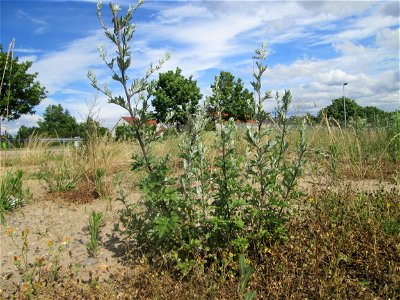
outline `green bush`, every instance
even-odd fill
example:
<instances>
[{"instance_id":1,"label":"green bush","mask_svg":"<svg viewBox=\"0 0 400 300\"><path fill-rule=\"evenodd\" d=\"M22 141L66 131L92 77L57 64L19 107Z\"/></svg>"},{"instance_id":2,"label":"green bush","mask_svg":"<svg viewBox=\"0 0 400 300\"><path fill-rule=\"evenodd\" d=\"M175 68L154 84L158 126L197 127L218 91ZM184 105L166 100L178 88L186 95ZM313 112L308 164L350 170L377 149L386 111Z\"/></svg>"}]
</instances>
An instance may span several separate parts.
<instances>
[{"instance_id":1,"label":"green bush","mask_svg":"<svg viewBox=\"0 0 400 300\"><path fill-rule=\"evenodd\" d=\"M55 163L51 161L47 161L41 165L40 171L38 173L38 177L41 181L45 182L47 188L49 192L64 192L69 191L74 189L81 178L80 172L75 164L78 163L70 157L67 149L63 149L63 154L61 163Z\"/></svg>"},{"instance_id":2,"label":"green bush","mask_svg":"<svg viewBox=\"0 0 400 300\"><path fill-rule=\"evenodd\" d=\"M100 228L102 224L103 220L103 214L100 212L92 211L92 212L89 218L89 223L88 228L90 235L90 240L87 244L87 250L91 256L95 257L96 256L98 252L99 240L99 236Z\"/></svg>"},{"instance_id":3,"label":"green bush","mask_svg":"<svg viewBox=\"0 0 400 300\"><path fill-rule=\"evenodd\" d=\"M17 170L16 172L6 172L2 178L0 188L0 223L4 223L4 212L12 210L19 206L24 206L26 201L25 197L25 193L22 187L22 178L23 174L21 170Z\"/></svg>"},{"instance_id":4,"label":"green bush","mask_svg":"<svg viewBox=\"0 0 400 300\"><path fill-rule=\"evenodd\" d=\"M121 236L139 253L144 253L151 262L163 262L176 267L185 274L195 266L217 266L224 274L227 269L235 269L235 257L246 252L254 253L271 243L285 238L285 224L290 215L290 203L300 195L296 190L296 183L304 162L303 157L305 152L304 125L301 131L296 157L289 159L287 138L288 130L286 114L291 101L290 91L286 91L282 98L276 93L278 124L274 134L265 125L270 116L264 109L265 101L272 98L269 92L262 94L262 75L268 68L262 64L267 55L266 44L260 49L256 50L257 70L254 75L255 107L252 113L257 121L257 129L248 128L246 135L247 147L245 156L238 151L238 131L233 119L225 123L221 115L225 110L221 105L221 94L218 77L215 84L213 98L217 118L214 149L207 148L201 134L209 121L208 102L202 107L191 104L186 106L186 130L180 137L180 170L171 171L169 156L156 157L153 145L157 138L156 129L150 130L147 124L152 115L148 111L155 88L155 82L149 82L149 78L169 57L169 53L155 67L151 65L144 77L133 80L132 85L128 84L127 73L132 61L130 47L135 27L131 22L133 11L144 2L139 1L137 6L131 6L124 16L119 17L120 6L109 3L113 18L113 30L109 29L102 17L100 2L97 11L105 34L118 50L109 61L101 45L99 54L113 72L112 79L122 85L124 93L115 97L107 85L100 87L93 72L89 71L88 75L94 88L106 95L109 101L126 109L134 121L131 128L134 136L140 147L141 153L133 156L132 170L143 169L147 174L140 184L142 197L137 204L131 204L121 190L119 198L125 206L120 212L119 228ZM216 156L215 165L206 159L211 150ZM165 122L173 119L173 110Z\"/></svg>"},{"instance_id":5,"label":"green bush","mask_svg":"<svg viewBox=\"0 0 400 300\"><path fill-rule=\"evenodd\" d=\"M259 68L254 85L258 103L255 114L258 125L256 129L248 128L246 134L247 147L245 156L237 152L238 140L238 129L232 119L225 123L221 117L222 107L217 107L218 113L214 149L206 149L201 133L208 122L207 103L202 107L195 107L196 113L190 114L192 107L188 108L186 132L181 136L180 147L181 169L174 174L169 166L170 157L159 158L151 157L151 169L141 183L142 197L138 204L129 204L123 195L119 196L126 206L120 213L120 222L121 234L129 243L147 256L152 261L164 261L178 267L181 272L187 273L195 266L216 265L223 268L234 266L234 257L246 252L254 254L271 243L286 238L285 224L290 215L290 204L299 194L295 189L297 179L304 163L303 157L305 152L304 127L301 132L301 140L298 145L296 159L289 159L286 154L288 148L287 137L288 132L286 115L291 99L290 91L286 91L282 99L277 95L278 105L277 109L279 120L278 134L273 133L266 127L265 122L270 116L264 110L264 101L271 98L269 92L261 97L261 75L267 69L261 64L265 58L266 48L257 50ZM146 168L146 162L140 156L136 156L133 165L133 169ZM212 166L206 158L210 150L217 153L216 163Z\"/></svg>"}]
</instances>

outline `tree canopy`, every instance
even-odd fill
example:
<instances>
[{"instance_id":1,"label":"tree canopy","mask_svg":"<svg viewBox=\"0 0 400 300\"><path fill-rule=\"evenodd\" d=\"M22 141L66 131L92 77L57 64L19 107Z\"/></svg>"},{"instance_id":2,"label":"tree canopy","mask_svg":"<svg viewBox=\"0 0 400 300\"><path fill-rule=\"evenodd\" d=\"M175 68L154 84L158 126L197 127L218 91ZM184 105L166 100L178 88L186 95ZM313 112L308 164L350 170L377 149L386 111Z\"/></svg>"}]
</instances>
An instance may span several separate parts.
<instances>
[{"instance_id":1,"label":"tree canopy","mask_svg":"<svg viewBox=\"0 0 400 300\"><path fill-rule=\"evenodd\" d=\"M74 117L70 115L69 111L65 109L59 104L57 105L49 105L45 110L43 116L43 120L38 122L39 128L39 132L47 135L51 137L72 137L79 136L80 130L79 125Z\"/></svg>"},{"instance_id":2,"label":"tree canopy","mask_svg":"<svg viewBox=\"0 0 400 300\"><path fill-rule=\"evenodd\" d=\"M344 98L346 106L346 114L348 121L357 118L361 118L366 119L367 123L372 124L377 124L381 120L390 116L390 113L381 110L376 107L372 106L368 106L364 107L359 105L352 99L348 98ZM324 112L328 118L333 118L340 123L344 123L344 102L343 97L332 100L332 104L325 108L320 110L318 114L318 118L321 119Z\"/></svg>"},{"instance_id":3,"label":"tree canopy","mask_svg":"<svg viewBox=\"0 0 400 300\"><path fill-rule=\"evenodd\" d=\"M254 101L253 94L243 87L243 82L239 77L236 81L234 76L229 72L221 71L219 76L216 76L215 81L211 86L213 93L209 100L211 104L209 110L212 111L216 111L217 104L225 114L223 115L227 118L233 117L236 120L244 121L252 118L254 113L255 106ZM216 92L216 85L217 79L218 78L219 94L217 98ZM220 101L217 103L217 99Z\"/></svg>"},{"instance_id":4,"label":"tree canopy","mask_svg":"<svg viewBox=\"0 0 400 300\"><path fill-rule=\"evenodd\" d=\"M46 97L46 91L36 79L38 73L29 74L28 69L32 66L32 62L19 62L17 58L13 59L11 64L9 56L6 68L7 53L3 52L2 46L0 44L0 75L2 76L4 71L4 80L0 92L0 112L3 119L7 117L7 103L8 105L8 118L11 120L15 120L19 118L24 114L31 114L35 113L34 108L37 105Z\"/></svg>"},{"instance_id":5,"label":"tree canopy","mask_svg":"<svg viewBox=\"0 0 400 300\"><path fill-rule=\"evenodd\" d=\"M28 127L24 125L22 125L19 129L16 136L17 139L27 139L33 135L34 133L38 133L39 132L39 128L35 127Z\"/></svg>"},{"instance_id":6,"label":"tree canopy","mask_svg":"<svg viewBox=\"0 0 400 300\"><path fill-rule=\"evenodd\" d=\"M361 113L362 108L353 100L349 98L343 98L343 97L332 100L332 104L323 109L319 111L319 116L322 117L322 113L325 112L328 118L332 118L339 122L344 122L344 101L346 102L346 113L347 119L351 120L350 119L360 115Z\"/></svg>"},{"instance_id":7,"label":"tree canopy","mask_svg":"<svg viewBox=\"0 0 400 300\"><path fill-rule=\"evenodd\" d=\"M91 136L95 135L99 136L103 136L109 134L109 132L108 128L101 126L100 122L89 115L84 121L79 124L78 131L78 136L83 138L86 139Z\"/></svg>"},{"instance_id":8,"label":"tree canopy","mask_svg":"<svg viewBox=\"0 0 400 300\"><path fill-rule=\"evenodd\" d=\"M155 116L158 121L164 122L169 112L173 111L174 115L171 120L179 125L186 123L186 109L188 104L197 105L202 96L202 95L196 81L192 79L192 76L186 78L181 74L182 70L178 67L175 72L171 70L165 73L159 73L159 78L156 84L154 95L155 97L152 102L152 104L155 110Z\"/></svg>"},{"instance_id":9,"label":"tree canopy","mask_svg":"<svg viewBox=\"0 0 400 300\"><path fill-rule=\"evenodd\" d=\"M26 139L30 137L35 133L51 137L58 137L62 138L71 137L78 137L87 138L91 135L95 134L99 136L103 136L109 133L108 129L104 127L96 120L91 117L87 117L83 122L77 123L76 119L70 115L69 111L64 109L60 104L58 105L49 105L46 109L43 116L43 120L38 122L38 127L28 127L24 125L20 127L16 136L17 139Z\"/></svg>"}]
</instances>

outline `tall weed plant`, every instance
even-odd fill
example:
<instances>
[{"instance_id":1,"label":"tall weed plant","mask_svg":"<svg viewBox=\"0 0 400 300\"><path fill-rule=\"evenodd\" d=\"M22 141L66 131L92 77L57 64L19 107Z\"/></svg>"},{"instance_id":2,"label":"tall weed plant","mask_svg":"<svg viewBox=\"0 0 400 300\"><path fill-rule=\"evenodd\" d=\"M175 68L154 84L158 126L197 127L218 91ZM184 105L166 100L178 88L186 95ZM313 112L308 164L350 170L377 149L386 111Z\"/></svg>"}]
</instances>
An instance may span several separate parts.
<instances>
[{"instance_id":1,"label":"tall weed plant","mask_svg":"<svg viewBox=\"0 0 400 300\"><path fill-rule=\"evenodd\" d=\"M277 134L272 135L265 123L271 117L264 109L265 101L271 98L270 92L262 92L262 77L267 68L263 63L267 55L266 44L255 52L256 68L253 84L257 104L253 111L257 121L257 129L248 129L246 135L247 142L246 155L241 155L237 150L238 131L233 119L223 122L221 115L224 107L217 107L218 121L212 149L206 147L201 134L210 120L205 106L196 106L187 111L187 131L180 136L179 156L181 160L180 169L171 171L170 156L155 156L156 128L147 127L146 123L150 116L149 108L155 82L148 81L150 77L166 61L162 58L156 67L151 66L144 77L135 80L129 85L127 75L132 59L129 45L136 27L132 22L132 14L144 1L139 1L137 5L129 8L124 16L119 16L121 9L118 5L110 3L112 15L113 30L109 29L102 17L102 6L98 4L98 15L106 36L117 49L117 56L109 59L101 46L99 50L101 57L113 73L112 79L120 83L124 89L124 94L115 97L107 85L100 87L94 74L90 70L88 74L94 88L105 94L110 102L125 108L134 120L132 130L142 152L133 156L132 170L145 170L146 174L140 185L142 197L138 203L131 205L122 189L119 198L123 203L118 229L129 245L139 253L145 254L150 261L175 266L185 275L196 266L216 266L223 271L236 264L238 255L247 252L256 253L271 243L285 238L285 223L289 219L291 201L300 195L296 190L297 177L301 174L306 146L303 128L295 159L290 159L287 154L288 145L287 140L288 129L286 116L291 100L290 91L286 91L282 98L276 93L277 109ZM215 151L215 160L212 166L206 158L210 151Z\"/></svg>"},{"instance_id":2,"label":"tall weed plant","mask_svg":"<svg viewBox=\"0 0 400 300\"><path fill-rule=\"evenodd\" d=\"M110 97L110 101L127 108L129 112L139 114L139 121L135 125L137 143L143 145L141 155L134 155L132 167L134 171L144 169L147 174L140 184L142 197L138 203L132 205L121 190L119 198L125 205L120 212L119 230L133 250L146 255L150 261L176 266L184 275L192 270L194 266L215 266L221 270L235 266L239 254L247 252L254 254L274 242L285 238L285 223L289 219L291 201L300 195L296 190L297 177L301 174L306 146L303 128L295 159L290 159L287 154L288 145L287 140L288 129L286 116L291 100L290 91L286 91L282 98L276 93L277 109L277 134L271 134L271 130L265 123L271 117L264 109L265 101L271 98L270 92L262 93L262 76L267 68L263 64L267 54L266 44L256 52L258 70L254 75L255 79L252 84L256 92L257 107L253 108L257 123L257 129L248 128L246 134L247 145L245 156L237 152L238 130L233 119L225 123L221 117L222 107L217 109L218 119L217 130L213 136L214 141L211 148L206 146L202 133L209 121L208 113L205 107L195 106L195 114L187 113L187 131L180 136L179 157L181 161L181 168L172 173L169 155L161 157L154 156L155 134L146 127L144 121L148 115L148 102L152 94L151 83L143 83L142 89L147 95L138 94L138 99L142 104L140 110L131 110L130 93L115 99ZM118 19L128 28L131 15L131 8L125 17ZM114 25L119 30L116 16L119 10L111 4L110 8L115 16ZM103 23L107 35L118 46L119 39L108 31ZM210 165L207 156L210 151L216 153L214 164ZM124 75L127 65L119 63L120 73ZM99 89L92 76L94 86ZM112 95L105 88L105 94ZM126 56L126 61L130 61L130 56Z\"/></svg>"}]
</instances>

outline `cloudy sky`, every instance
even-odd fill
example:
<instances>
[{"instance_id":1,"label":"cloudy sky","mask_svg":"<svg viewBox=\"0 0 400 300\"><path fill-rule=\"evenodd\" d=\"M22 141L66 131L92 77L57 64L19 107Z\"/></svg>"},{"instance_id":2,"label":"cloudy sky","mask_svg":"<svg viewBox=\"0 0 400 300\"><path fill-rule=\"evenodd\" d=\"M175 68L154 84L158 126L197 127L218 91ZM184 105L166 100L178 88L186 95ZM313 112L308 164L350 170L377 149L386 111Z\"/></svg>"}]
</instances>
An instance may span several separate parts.
<instances>
[{"instance_id":1,"label":"cloudy sky","mask_svg":"<svg viewBox=\"0 0 400 300\"><path fill-rule=\"evenodd\" d=\"M222 69L242 78L249 90L252 71L252 58L254 51L264 41L268 42L269 52L267 62L269 67L264 82L264 88L276 91L291 89L294 100L291 113L315 112L330 104L331 100L342 96L342 84L347 81L346 96L356 100L361 105L372 105L388 111L397 109L400 105L399 54L399 1L172 1L147 1L134 13L134 22L138 25L133 42L133 63L132 76L140 77L151 62L157 62L167 51L171 51L172 57L163 67L162 72L180 67L185 76L193 75L204 95L210 95L210 85ZM106 49L110 46L103 33L96 15L96 1L35 1L1 0L0 39L4 49L15 38L15 55L21 60L34 61L30 72L39 72L38 79L48 91L48 97L36 108L37 114L24 117L10 124L10 133L15 133L21 125L33 126L49 104L63 104L79 121L87 115L90 104L97 95L86 76L88 69L92 69L101 82L109 81L110 75L98 54L97 48L101 43ZM98 95L96 109L103 124L110 129L125 112L113 104L108 104L104 96ZM107 22L111 19L108 5L103 5L103 14ZM119 2L125 10L132 1L120 0ZM273 110L274 102L267 105L267 110ZM119 86L111 86L118 92Z\"/></svg>"}]
</instances>

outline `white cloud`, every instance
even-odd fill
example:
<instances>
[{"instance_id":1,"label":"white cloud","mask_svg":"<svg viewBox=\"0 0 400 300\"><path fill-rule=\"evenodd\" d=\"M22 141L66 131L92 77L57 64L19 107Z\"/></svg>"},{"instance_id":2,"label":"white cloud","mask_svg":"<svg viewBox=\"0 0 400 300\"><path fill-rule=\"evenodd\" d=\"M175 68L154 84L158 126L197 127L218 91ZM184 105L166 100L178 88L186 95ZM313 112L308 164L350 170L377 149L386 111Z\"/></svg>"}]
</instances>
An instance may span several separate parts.
<instances>
[{"instance_id":1,"label":"white cloud","mask_svg":"<svg viewBox=\"0 0 400 300\"><path fill-rule=\"evenodd\" d=\"M37 125L37 121L40 120L40 116L34 114L32 115L26 115L20 116L22 117L17 120L13 121L9 121L9 123L7 124L3 122L2 125L2 132L4 132L7 128L8 133L14 136L16 135L20 127L23 125L27 127L32 127Z\"/></svg>"},{"instance_id":2,"label":"white cloud","mask_svg":"<svg viewBox=\"0 0 400 300\"><path fill-rule=\"evenodd\" d=\"M381 30L376 34L376 43L378 47L387 48L385 49L390 49L398 55L399 55L399 48L400 30L399 28L392 30L388 28L385 28Z\"/></svg>"},{"instance_id":3,"label":"white cloud","mask_svg":"<svg viewBox=\"0 0 400 300\"><path fill-rule=\"evenodd\" d=\"M28 62L26 61L35 62L37 60L37 56L35 55L28 55L24 56L19 56L18 58L19 62Z\"/></svg>"},{"instance_id":4,"label":"white cloud","mask_svg":"<svg viewBox=\"0 0 400 300\"><path fill-rule=\"evenodd\" d=\"M102 31L92 32L91 36L73 41L63 49L59 51L50 52L41 56L32 66L32 70L39 73L38 78L41 83L46 87L50 94L61 93L70 85L78 82L83 85L90 86L89 81L86 76L87 72L90 67L94 67L102 65L102 63L97 50L97 45L102 44L104 41Z\"/></svg>"},{"instance_id":5,"label":"white cloud","mask_svg":"<svg viewBox=\"0 0 400 300\"><path fill-rule=\"evenodd\" d=\"M43 52L43 50L31 48L16 48L15 47L14 52L23 53L36 53Z\"/></svg>"},{"instance_id":6,"label":"white cloud","mask_svg":"<svg viewBox=\"0 0 400 300\"><path fill-rule=\"evenodd\" d=\"M36 18L33 17L21 9L20 9L16 12L16 16L21 19L25 19L31 22L36 28L34 29L34 33L37 34L41 34L47 32L50 28L50 24L44 20Z\"/></svg>"},{"instance_id":7,"label":"white cloud","mask_svg":"<svg viewBox=\"0 0 400 300\"><path fill-rule=\"evenodd\" d=\"M395 26L399 24L399 19L391 16L386 16L376 15L372 18L370 16L358 19L349 29L341 32L337 34L330 35L325 38L325 42L332 42L344 40L361 40L375 35L378 31L391 26Z\"/></svg>"},{"instance_id":8,"label":"white cloud","mask_svg":"<svg viewBox=\"0 0 400 300\"><path fill-rule=\"evenodd\" d=\"M329 86L338 86L344 83L344 82L353 81L360 79L355 75L348 74L345 72L341 70L337 69L330 71L327 73L322 73L316 74L315 78L320 80L319 81L320 83L325 84Z\"/></svg>"},{"instance_id":9,"label":"white cloud","mask_svg":"<svg viewBox=\"0 0 400 300\"><path fill-rule=\"evenodd\" d=\"M210 11L205 7L198 5L191 4L188 5L171 8L166 9L157 14L156 19L159 22L163 24L170 24L182 22L185 19L196 17L210 17L211 15Z\"/></svg>"},{"instance_id":10,"label":"white cloud","mask_svg":"<svg viewBox=\"0 0 400 300\"><path fill-rule=\"evenodd\" d=\"M347 82L346 95L356 100L362 106L373 105L385 109L393 110L400 106L399 98L400 94L399 78L399 74L398 70L388 70L384 72L378 73L359 72L359 62L345 56L337 58L328 60L316 60L300 59L289 65L277 65L268 71L266 83L270 87L277 89L290 88L296 103L305 103L312 104L316 103L318 108L329 105L331 100L342 96L342 87L343 83ZM342 60L348 63L341 64ZM336 66L336 69L331 69Z\"/></svg>"}]
</instances>

